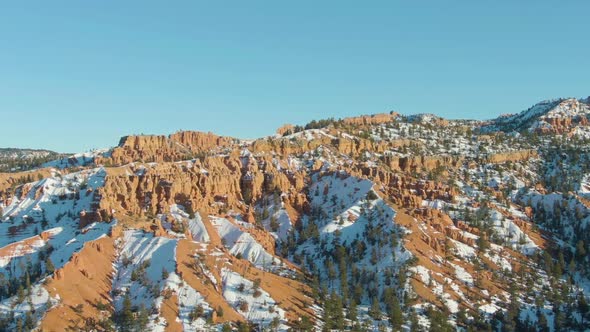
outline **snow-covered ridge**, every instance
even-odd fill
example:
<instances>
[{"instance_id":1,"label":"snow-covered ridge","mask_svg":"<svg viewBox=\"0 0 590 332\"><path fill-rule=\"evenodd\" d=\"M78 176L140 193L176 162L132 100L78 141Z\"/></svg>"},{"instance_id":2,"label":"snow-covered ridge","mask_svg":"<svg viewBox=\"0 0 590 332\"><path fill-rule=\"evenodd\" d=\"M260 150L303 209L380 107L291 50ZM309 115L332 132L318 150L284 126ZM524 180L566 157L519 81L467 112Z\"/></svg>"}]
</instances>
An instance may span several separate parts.
<instances>
[{"instance_id":1,"label":"snow-covered ridge","mask_svg":"<svg viewBox=\"0 0 590 332\"><path fill-rule=\"evenodd\" d=\"M507 131L527 129L531 131L540 130L547 128L551 128L550 119L564 119L590 115L590 109L585 99L565 98L567 99L556 99L543 101L534 105L528 109L517 114L507 115L501 116L493 120L486 126L482 127L483 131L493 131L500 130Z\"/></svg>"},{"instance_id":2,"label":"snow-covered ridge","mask_svg":"<svg viewBox=\"0 0 590 332\"><path fill-rule=\"evenodd\" d=\"M40 167L48 167L60 169L63 169L71 167L84 167L94 165L95 158L100 157L105 157L109 155L111 149L98 149L82 153L78 153L58 159L45 163Z\"/></svg>"},{"instance_id":3,"label":"snow-covered ridge","mask_svg":"<svg viewBox=\"0 0 590 332\"><path fill-rule=\"evenodd\" d=\"M252 235L247 232L240 229L240 226L245 228L252 227L252 225L242 222L238 225L233 223L227 219L219 217L211 216L209 218L212 224L217 230L224 244L229 250L231 254L239 256L249 261L259 268L266 270L273 269L275 265L280 265L280 260L270 253L266 251L262 245L256 241Z\"/></svg>"},{"instance_id":4,"label":"snow-covered ridge","mask_svg":"<svg viewBox=\"0 0 590 332\"><path fill-rule=\"evenodd\" d=\"M283 324L286 323L285 318L285 311L279 307L275 300L268 293L257 286L251 281L243 277L239 274L224 267L221 272L222 278L223 297L241 314L250 321L267 327L272 321L276 319ZM288 326L282 325L279 330L286 330Z\"/></svg>"},{"instance_id":5,"label":"snow-covered ridge","mask_svg":"<svg viewBox=\"0 0 590 332\"><path fill-rule=\"evenodd\" d=\"M116 309L121 310L125 298L128 297L133 305L151 312L148 328L153 331L164 331L167 325L166 320L161 315L162 306L167 297L170 296L169 291L175 292L178 298L179 315L177 319L183 326L184 330L202 330L207 322L201 317L194 320L190 319L190 314L197 306L201 306L205 315L213 311L202 295L185 282L176 272L176 258L177 240L160 237L156 237L152 234L137 230L129 230L124 232L123 237L117 241L118 251L118 258L114 265L115 275L113 279L114 301Z\"/></svg>"},{"instance_id":6,"label":"snow-covered ridge","mask_svg":"<svg viewBox=\"0 0 590 332\"><path fill-rule=\"evenodd\" d=\"M320 172L313 175L308 194L312 206L310 215L304 218L303 232L311 235L296 249L296 254L302 257L306 268L312 271L317 271L319 281L328 284L331 291L341 292L349 286L342 284L341 279L332 277L336 268L346 271L351 266L375 277L369 282L381 289L386 288L385 275L398 273L407 260L413 256L397 239L407 231L403 228L395 224L396 211L392 208L372 189L374 184L369 180L358 178L344 172ZM342 245L355 248L347 258L345 265L342 261L335 261L327 252L332 252ZM359 307L365 313L372 303L371 297L361 297ZM406 285L397 285L402 290ZM364 315L362 319L369 319Z\"/></svg>"},{"instance_id":7,"label":"snow-covered ridge","mask_svg":"<svg viewBox=\"0 0 590 332\"><path fill-rule=\"evenodd\" d=\"M8 297L0 307L0 315L15 313L17 317L21 316L34 317L36 322L43 316L44 312L59 302L59 299L51 299L43 285L44 280L56 270L62 268L77 252L81 251L85 244L108 235L115 222L92 223L80 229L80 212L90 211L94 200L95 191L104 184L105 171L101 167L63 175L56 170L51 177L22 186L10 200L10 204L4 208L3 215L0 222L0 266L0 278L10 287L2 288L2 297ZM26 296L22 298L22 293L16 289L25 289ZM15 307L6 307L6 303L13 303Z\"/></svg>"},{"instance_id":8,"label":"snow-covered ridge","mask_svg":"<svg viewBox=\"0 0 590 332\"><path fill-rule=\"evenodd\" d=\"M60 157L63 154L47 150L26 149L10 148L0 148L0 172L14 172L34 169L48 160Z\"/></svg>"}]
</instances>

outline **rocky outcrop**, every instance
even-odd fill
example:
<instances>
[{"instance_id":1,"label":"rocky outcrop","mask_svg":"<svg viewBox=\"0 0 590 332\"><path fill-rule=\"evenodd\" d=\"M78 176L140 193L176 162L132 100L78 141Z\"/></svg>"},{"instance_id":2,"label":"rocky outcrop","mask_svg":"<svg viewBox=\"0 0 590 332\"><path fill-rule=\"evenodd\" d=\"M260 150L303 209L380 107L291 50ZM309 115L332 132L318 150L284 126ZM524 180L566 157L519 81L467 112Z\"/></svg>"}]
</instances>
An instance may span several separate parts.
<instances>
[{"instance_id":1,"label":"rocky outcrop","mask_svg":"<svg viewBox=\"0 0 590 332\"><path fill-rule=\"evenodd\" d=\"M465 157L457 156L414 156L410 157L392 156L384 156L383 160L391 169L404 172L412 172L414 171L419 172L423 170L429 171L441 167L446 169L451 168L456 168L462 165Z\"/></svg>"},{"instance_id":2,"label":"rocky outcrop","mask_svg":"<svg viewBox=\"0 0 590 332\"><path fill-rule=\"evenodd\" d=\"M52 278L48 278L45 282L47 290L52 298L60 298L60 304L51 307L39 322L39 331L91 330L95 328L92 323L111 315L108 310L99 310L95 304L101 303L106 306L111 300L112 279L113 275L112 271L115 254L114 242L112 238L105 237L85 244L81 251L73 254L72 258L61 268L56 270Z\"/></svg>"},{"instance_id":3,"label":"rocky outcrop","mask_svg":"<svg viewBox=\"0 0 590 332\"><path fill-rule=\"evenodd\" d=\"M386 123L394 121L399 117L399 114L395 112L385 113L369 115L365 115L356 117L349 117L342 120L344 124L351 125L370 125Z\"/></svg>"},{"instance_id":4,"label":"rocky outcrop","mask_svg":"<svg viewBox=\"0 0 590 332\"><path fill-rule=\"evenodd\" d=\"M143 162L166 162L190 159L200 154L221 148L229 147L234 144L234 139L215 135L216 134L191 131L183 131L167 136L159 135L126 136L120 139L119 145L111 151L110 156L104 157L97 157L96 164L121 165L136 161Z\"/></svg>"},{"instance_id":5,"label":"rocky outcrop","mask_svg":"<svg viewBox=\"0 0 590 332\"><path fill-rule=\"evenodd\" d=\"M161 163L154 165L130 165L125 167L123 172L119 169L112 170L108 168L104 187L99 190L101 195L100 208L101 214L110 214L127 213L133 215L153 215L166 211L171 204L181 204L194 210L204 208L208 210L214 206L226 205L231 206L237 205L237 200L241 198L240 184L241 166L238 159L218 157L220 158L206 158L204 162L197 161L193 163ZM225 202L221 203L222 198Z\"/></svg>"},{"instance_id":6,"label":"rocky outcrop","mask_svg":"<svg viewBox=\"0 0 590 332\"><path fill-rule=\"evenodd\" d=\"M312 139L289 139L283 138L270 140L264 139L254 141L250 147L251 151L256 154L261 153L275 153L283 156L296 154L302 154L316 149L321 146L332 146L340 153L349 155L352 157L356 157L367 151L378 153L382 153L389 148L404 145L404 141L402 140L392 142L392 143L383 141L377 142L367 139L360 138L342 137L332 138L328 136L319 136Z\"/></svg>"},{"instance_id":7,"label":"rocky outcrop","mask_svg":"<svg viewBox=\"0 0 590 332\"><path fill-rule=\"evenodd\" d=\"M79 226L77 226L81 229L94 222L98 222L103 220L102 219L99 212L97 211L85 211L85 210L80 212L79 217Z\"/></svg>"},{"instance_id":8,"label":"rocky outcrop","mask_svg":"<svg viewBox=\"0 0 590 332\"><path fill-rule=\"evenodd\" d=\"M272 139L260 139L253 142L249 148L253 153L275 153L280 155L301 154L315 149L323 145L330 145L332 141L331 137L324 136L322 137L318 137L310 140L302 139L290 139L286 138Z\"/></svg>"},{"instance_id":9,"label":"rocky outcrop","mask_svg":"<svg viewBox=\"0 0 590 332\"><path fill-rule=\"evenodd\" d=\"M573 98L569 98L560 101L557 105L544 115L538 119L533 128L537 133L546 134L571 134L576 127L583 126L588 126L590 123L588 117L590 110L584 100L578 100Z\"/></svg>"},{"instance_id":10,"label":"rocky outcrop","mask_svg":"<svg viewBox=\"0 0 590 332\"><path fill-rule=\"evenodd\" d=\"M346 138L338 138L333 141L333 145L335 146L339 153L347 154L354 157L358 156L365 151L369 151L373 153L382 153L387 150L391 146L387 143L382 141L376 142L366 139L358 138L354 139Z\"/></svg>"},{"instance_id":11,"label":"rocky outcrop","mask_svg":"<svg viewBox=\"0 0 590 332\"><path fill-rule=\"evenodd\" d=\"M293 132L294 126L295 125L289 124L285 124L277 129L276 131L277 135L282 136Z\"/></svg>"},{"instance_id":12,"label":"rocky outcrop","mask_svg":"<svg viewBox=\"0 0 590 332\"><path fill-rule=\"evenodd\" d=\"M51 175L51 169L47 168L42 168L44 169L39 169L30 171L13 173L0 173L0 200L6 197L8 192L11 188L24 183L36 181L42 178L47 177Z\"/></svg>"},{"instance_id":13,"label":"rocky outcrop","mask_svg":"<svg viewBox=\"0 0 590 332\"><path fill-rule=\"evenodd\" d=\"M571 117L549 117L544 119L545 125L534 129L538 132L542 134L568 134L574 127L581 126L586 126L590 125L590 122L586 116L579 115Z\"/></svg>"},{"instance_id":14,"label":"rocky outcrop","mask_svg":"<svg viewBox=\"0 0 590 332\"><path fill-rule=\"evenodd\" d=\"M515 151L510 152L500 153L493 154L485 158L484 162L489 163L496 163L496 164L508 162L508 161L513 162L524 161L529 159L538 157L537 151L533 150L521 150Z\"/></svg>"},{"instance_id":15,"label":"rocky outcrop","mask_svg":"<svg viewBox=\"0 0 590 332\"><path fill-rule=\"evenodd\" d=\"M283 193L283 197L291 206L301 209L305 207L306 200L301 197L300 192L304 186L305 172L283 168L279 171L270 157L258 159L251 157L225 156L221 157L208 157L192 162L150 164L152 165L134 164L114 169L108 168L104 186L98 191L101 198L98 209L103 220L122 213L143 216L166 212L171 204L180 204L193 211L199 210L216 214L232 209L245 212L248 207L241 202L249 204L266 194L270 194L276 190Z\"/></svg>"}]
</instances>

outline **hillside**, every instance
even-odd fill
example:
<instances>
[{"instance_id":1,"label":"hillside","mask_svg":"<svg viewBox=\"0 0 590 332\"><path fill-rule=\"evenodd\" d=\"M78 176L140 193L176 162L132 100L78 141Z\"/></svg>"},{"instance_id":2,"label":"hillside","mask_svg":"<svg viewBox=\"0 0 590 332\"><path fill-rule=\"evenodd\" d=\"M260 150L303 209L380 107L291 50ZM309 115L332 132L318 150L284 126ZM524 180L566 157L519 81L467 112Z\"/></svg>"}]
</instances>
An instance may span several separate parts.
<instances>
[{"instance_id":1,"label":"hillside","mask_svg":"<svg viewBox=\"0 0 590 332\"><path fill-rule=\"evenodd\" d=\"M0 172L14 172L32 169L40 166L45 162L59 158L63 154L47 150L24 149L10 148L0 148Z\"/></svg>"},{"instance_id":2,"label":"hillside","mask_svg":"<svg viewBox=\"0 0 590 332\"><path fill-rule=\"evenodd\" d=\"M52 331L77 330L216 331L260 329L281 331L378 331L590 331L590 229L590 107L587 100L560 99L538 103L525 111L487 121L449 120L430 114L406 116L395 113L313 121L303 126L283 125L275 136L246 140L198 132L123 137L115 148L68 156L59 156L25 172L0 173L0 330L31 330Z\"/></svg>"}]
</instances>

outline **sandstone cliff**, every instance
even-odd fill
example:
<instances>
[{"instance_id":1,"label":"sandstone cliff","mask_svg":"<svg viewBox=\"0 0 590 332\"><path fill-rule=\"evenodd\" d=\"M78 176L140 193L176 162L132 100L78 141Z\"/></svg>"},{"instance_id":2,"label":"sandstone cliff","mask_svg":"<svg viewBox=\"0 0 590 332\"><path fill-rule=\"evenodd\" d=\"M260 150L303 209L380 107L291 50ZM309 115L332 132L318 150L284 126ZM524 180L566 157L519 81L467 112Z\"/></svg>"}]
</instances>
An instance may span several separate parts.
<instances>
[{"instance_id":1,"label":"sandstone cliff","mask_svg":"<svg viewBox=\"0 0 590 332\"><path fill-rule=\"evenodd\" d=\"M132 136L126 136L121 139L118 146L112 150L110 157L100 157L96 159L96 163L100 164L121 165L136 161L147 162L164 162L190 159L199 154L211 151L220 148L229 147L234 144L234 139L227 137L222 137L211 133L207 133L191 131L183 131L168 136L160 135Z\"/></svg>"}]
</instances>

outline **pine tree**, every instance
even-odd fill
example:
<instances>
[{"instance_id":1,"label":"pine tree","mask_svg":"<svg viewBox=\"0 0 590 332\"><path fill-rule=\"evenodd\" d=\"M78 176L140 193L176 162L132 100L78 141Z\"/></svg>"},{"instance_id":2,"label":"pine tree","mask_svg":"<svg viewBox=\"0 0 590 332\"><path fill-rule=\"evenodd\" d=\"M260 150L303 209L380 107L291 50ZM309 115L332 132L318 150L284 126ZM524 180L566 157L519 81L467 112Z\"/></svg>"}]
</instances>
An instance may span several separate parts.
<instances>
[{"instance_id":1,"label":"pine tree","mask_svg":"<svg viewBox=\"0 0 590 332\"><path fill-rule=\"evenodd\" d=\"M31 285L30 276L28 271L31 269L27 268L27 272L25 274L25 288L27 292L27 294L30 294L31 289Z\"/></svg>"},{"instance_id":2,"label":"pine tree","mask_svg":"<svg viewBox=\"0 0 590 332\"><path fill-rule=\"evenodd\" d=\"M248 323L246 322L238 322L238 332L250 332L250 327Z\"/></svg>"},{"instance_id":3,"label":"pine tree","mask_svg":"<svg viewBox=\"0 0 590 332\"><path fill-rule=\"evenodd\" d=\"M448 323L447 319L447 315L443 314L440 310L432 308L428 308L427 314L430 319L431 323L429 331L434 332L454 332L455 328Z\"/></svg>"},{"instance_id":4,"label":"pine tree","mask_svg":"<svg viewBox=\"0 0 590 332\"><path fill-rule=\"evenodd\" d=\"M222 327L222 332L231 332L232 330L231 325L229 323L225 323Z\"/></svg>"},{"instance_id":5,"label":"pine tree","mask_svg":"<svg viewBox=\"0 0 590 332\"><path fill-rule=\"evenodd\" d=\"M554 328L556 331L560 331L564 329L566 321L566 318L564 313L562 310L558 310L558 311L555 315L554 324Z\"/></svg>"},{"instance_id":6,"label":"pine tree","mask_svg":"<svg viewBox=\"0 0 590 332\"><path fill-rule=\"evenodd\" d=\"M333 309L333 317L334 327L339 330L343 330L344 328L344 322L343 305L342 298L334 292L332 294L332 300L334 304Z\"/></svg>"},{"instance_id":7,"label":"pine tree","mask_svg":"<svg viewBox=\"0 0 590 332\"><path fill-rule=\"evenodd\" d=\"M465 309L461 307L457 313L457 324L463 326L467 326L468 322L467 313L466 315Z\"/></svg>"},{"instance_id":8,"label":"pine tree","mask_svg":"<svg viewBox=\"0 0 590 332\"><path fill-rule=\"evenodd\" d=\"M23 285L19 285L18 287L17 294L17 301L18 303L22 303L23 300L24 302L25 296L25 292L23 287L21 286Z\"/></svg>"},{"instance_id":9,"label":"pine tree","mask_svg":"<svg viewBox=\"0 0 590 332\"><path fill-rule=\"evenodd\" d=\"M134 317L133 319L132 305L130 296L127 292L123 300L123 307L121 311L118 316L117 322L122 332L123 331L132 331Z\"/></svg>"},{"instance_id":10,"label":"pine tree","mask_svg":"<svg viewBox=\"0 0 590 332\"><path fill-rule=\"evenodd\" d=\"M390 306L389 319L391 323L394 330L394 331L399 330L400 330L403 323L403 315L399 301L395 295L390 301Z\"/></svg>"},{"instance_id":11,"label":"pine tree","mask_svg":"<svg viewBox=\"0 0 590 332\"><path fill-rule=\"evenodd\" d=\"M308 316L303 316L299 321L295 322L292 331L301 332L309 332L314 331L314 327L312 322L311 321Z\"/></svg>"},{"instance_id":12,"label":"pine tree","mask_svg":"<svg viewBox=\"0 0 590 332\"><path fill-rule=\"evenodd\" d=\"M517 331L517 324L519 319L520 313L518 302L515 298L516 296L512 294L511 299L512 299L509 305L507 313L504 317L502 327L502 331L508 332Z\"/></svg>"},{"instance_id":13,"label":"pine tree","mask_svg":"<svg viewBox=\"0 0 590 332\"><path fill-rule=\"evenodd\" d=\"M489 249L490 245L486 235L485 232L482 232L482 233L477 240L477 245L479 250L483 253L484 253Z\"/></svg>"},{"instance_id":14,"label":"pine tree","mask_svg":"<svg viewBox=\"0 0 590 332\"><path fill-rule=\"evenodd\" d=\"M189 319L191 322L199 318L204 316L204 309L202 305L200 304L198 304L189 314Z\"/></svg>"},{"instance_id":15,"label":"pine tree","mask_svg":"<svg viewBox=\"0 0 590 332\"><path fill-rule=\"evenodd\" d=\"M275 316L269 325L272 331L278 331L278 329L280 325L280 318Z\"/></svg>"},{"instance_id":16,"label":"pine tree","mask_svg":"<svg viewBox=\"0 0 590 332\"><path fill-rule=\"evenodd\" d=\"M31 330L35 327L35 323L32 315L30 311L27 311L26 315L25 313L25 318L23 326L25 330Z\"/></svg>"},{"instance_id":17,"label":"pine tree","mask_svg":"<svg viewBox=\"0 0 590 332\"><path fill-rule=\"evenodd\" d=\"M581 260L585 259L586 255L586 251L585 247L584 242L583 240L579 240L576 246L576 255L579 260Z\"/></svg>"},{"instance_id":18,"label":"pine tree","mask_svg":"<svg viewBox=\"0 0 590 332\"><path fill-rule=\"evenodd\" d=\"M356 322L358 318L357 309L357 305L355 300L353 299L351 299L349 304L347 312L347 317L350 321L355 322Z\"/></svg>"},{"instance_id":19,"label":"pine tree","mask_svg":"<svg viewBox=\"0 0 590 332\"><path fill-rule=\"evenodd\" d=\"M334 323L333 323L332 319L333 313L333 305L331 297L328 297L324 302L323 315L324 327L323 331L328 331L333 328Z\"/></svg>"},{"instance_id":20,"label":"pine tree","mask_svg":"<svg viewBox=\"0 0 590 332\"><path fill-rule=\"evenodd\" d=\"M324 330L338 329L341 330L344 328L344 323L343 306L342 299L333 291L329 297L325 300L324 305Z\"/></svg>"},{"instance_id":21,"label":"pine tree","mask_svg":"<svg viewBox=\"0 0 590 332\"><path fill-rule=\"evenodd\" d=\"M142 303L141 305L138 314L136 322L137 330L140 331L144 331L147 326L149 322L149 313L148 311Z\"/></svg>"},{"instance_id":22,"label":"pine tree","mask_svg":"<svg viewBox=\"0 0 590 332\"><path fill-rule=\"evenodd\" d=\"M16 321L16 332L23 332L23 323L21 319L19 317Z\"/></svg>"},{"instance_id":23,"label":"pine tree","mask_svg":"<svg viewBox=\"0 0 590 332\"><path fill-rule=\"evenodd\" d=\"M539 309L537 312L538 320L537 324L539 332L548 332L550 331L547 320L544 313L542 313Z\"/></svg>"},{"instance_id":24,"label":"pine tree","mask_svg":"<svg viewBox=\"0 0 590 332\"><path fill-rule=\"evenodd\" d=\"M373 299L371 307L369 310L369 316L374 319L377 320L379 320L381 316L381 311L379 301L376 295Z\"/></svg>"},{"instance_id":25,"label":"pine tree","mask_svg":"<svg viewBox=\"0 0 590 332\"><path fill-rule=\"evenodd\" d=\"M48 274L52 274L55 270L55 268L50 258L48 256L45 260L45 267L46 271Z\"/></svg>"}]
</instances>

